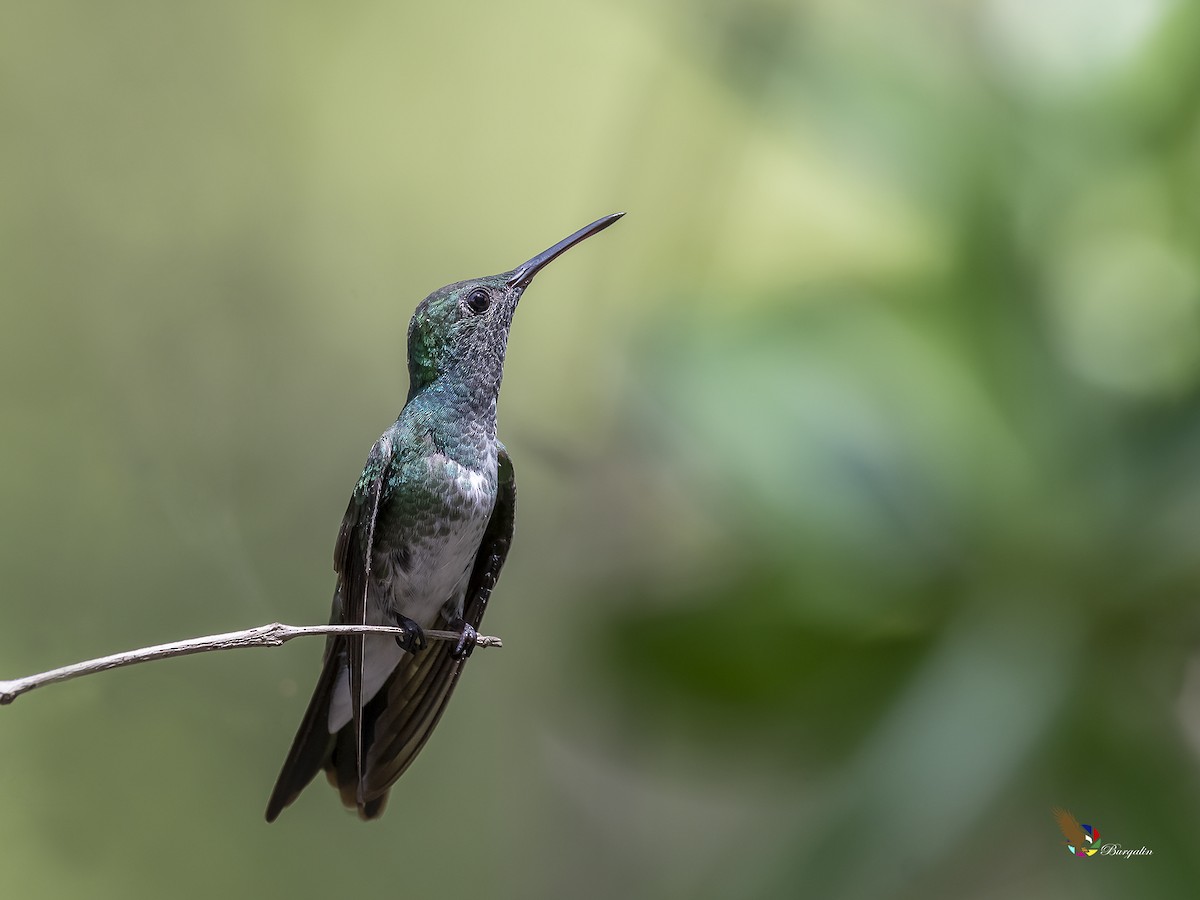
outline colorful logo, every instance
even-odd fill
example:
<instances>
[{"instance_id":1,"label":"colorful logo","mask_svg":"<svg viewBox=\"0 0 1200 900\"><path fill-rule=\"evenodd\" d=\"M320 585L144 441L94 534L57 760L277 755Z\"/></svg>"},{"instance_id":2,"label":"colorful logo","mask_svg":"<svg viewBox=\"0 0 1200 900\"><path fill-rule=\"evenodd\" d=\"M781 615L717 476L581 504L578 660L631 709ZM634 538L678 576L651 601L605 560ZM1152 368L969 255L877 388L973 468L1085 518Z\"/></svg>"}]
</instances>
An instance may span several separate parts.
<instances>
[{"instance_id":1,"label":"colorful logo","mask_svg":"<svg viewBox=\"0 0 1200 900\"><path fill-rule=\"evenodd\" d=\"M1101 847L1099 831L1093 825L1082 824L1067 810L1055 807L1052 812L1066 841L1067 848L1072 855L1079 857L1090 857L1099 852Z\"/></svg>"}]
</instances>

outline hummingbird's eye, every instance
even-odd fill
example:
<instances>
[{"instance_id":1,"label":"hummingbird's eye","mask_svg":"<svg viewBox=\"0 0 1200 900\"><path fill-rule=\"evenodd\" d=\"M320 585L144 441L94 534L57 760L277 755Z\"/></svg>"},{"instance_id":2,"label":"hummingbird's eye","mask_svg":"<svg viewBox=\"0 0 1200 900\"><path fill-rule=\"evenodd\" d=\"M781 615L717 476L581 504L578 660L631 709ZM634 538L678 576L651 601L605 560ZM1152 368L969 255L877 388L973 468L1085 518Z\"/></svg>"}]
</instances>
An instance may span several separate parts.
<instances>
[{"instance_id":1,"label":"hummingbird's eye","mask_svg":"<svg viewBox=\"0 0 1200 900\"><path fill-rule=\"evenodd\" d=\"M485 312L490 306L492 302L489 292L483 289L475 289L469 295L467 299L467 304L471 311L478 314Z\"/></svg>"}]
</instances>

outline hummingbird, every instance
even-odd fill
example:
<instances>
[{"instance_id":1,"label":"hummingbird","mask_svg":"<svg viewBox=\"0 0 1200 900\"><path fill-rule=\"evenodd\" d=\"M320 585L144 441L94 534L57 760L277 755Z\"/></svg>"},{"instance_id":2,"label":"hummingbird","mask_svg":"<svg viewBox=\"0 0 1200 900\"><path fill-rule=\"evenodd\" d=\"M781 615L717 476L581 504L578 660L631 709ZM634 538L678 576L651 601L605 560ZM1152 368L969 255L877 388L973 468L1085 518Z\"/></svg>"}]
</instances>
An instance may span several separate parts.
<instances>
[{"instance_id":1,"label":"hummingbird","mask_svg":"<svg viewBox=\"0 0 1200 900\"><path fill-rule=\"evenodd\" d=\"M336 580L330 623L389 625L404 628L404 634L331 635L326 642L322 670L268 803L265 817L270 823L323 768L345 806L367 821L382 815L390 788L408 768L438 723L473 648L483 615L512 543L515 507L515 477L509 454L497 437L497 405L511 323L521 297L539 271L571 247L615 223L622 212L595 221L508 272L447 285L419 302L406 334L410 389L398 418L374 444L352 494L334 548ZM459 640L427 642L423 629L458 631Z\"/></svg>"}]
</instances>

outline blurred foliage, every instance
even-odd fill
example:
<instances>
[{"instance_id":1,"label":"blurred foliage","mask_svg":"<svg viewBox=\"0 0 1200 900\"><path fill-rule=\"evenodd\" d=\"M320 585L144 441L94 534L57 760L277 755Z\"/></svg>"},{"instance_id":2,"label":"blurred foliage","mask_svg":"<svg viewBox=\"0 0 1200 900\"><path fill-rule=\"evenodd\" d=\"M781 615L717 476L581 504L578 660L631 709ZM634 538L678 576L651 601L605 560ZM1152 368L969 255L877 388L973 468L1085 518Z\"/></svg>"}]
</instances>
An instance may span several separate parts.
<instances>
[{"instance_id":1,"label":"blurred foliage","mask_svg":"<svg viewBox=\"0 0 1200 900\"><path fill-rule=\"evenodd\" d=\"M954 0L456 4L84 4L6 4L0 36L0 411L0 564L8 589L0 658L13 676L115 649L275 620L317 621L326 607L333 534L363 456L402 402L406 319L422 294L448 281L507 268L600 214L627 208L623 223L546 270L522 307L511 341L500 422L522 486L517 543L486 624L507 649L475 659L444 722L378 826L360 827L319 784L269 829L260 812L316 672L319 645L142 667L54 688L2 711L0 897L128 897L393 892L450 897L1192 897L1200 872L1187 835L1200 812L1200 661L1196 657L1200 516L1200 127L1200 6L1180 0ZM1064 852L1049 809L1060 804L1145 859L1077 861Z\"/></svg>"}]
</instances>

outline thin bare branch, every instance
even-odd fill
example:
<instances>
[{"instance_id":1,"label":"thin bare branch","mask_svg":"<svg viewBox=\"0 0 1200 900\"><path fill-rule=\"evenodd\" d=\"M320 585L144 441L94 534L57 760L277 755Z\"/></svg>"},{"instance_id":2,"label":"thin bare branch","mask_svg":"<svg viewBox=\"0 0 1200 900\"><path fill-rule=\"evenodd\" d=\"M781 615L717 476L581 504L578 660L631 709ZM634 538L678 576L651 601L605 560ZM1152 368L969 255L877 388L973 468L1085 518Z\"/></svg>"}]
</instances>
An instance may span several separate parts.
<instances>
[{"instance_id":1,"label":"thin bare branch","mask_svg":"<svg viewBox=\"0 0 1200 900\"><path fill-rule=\"evenodd\" d=\"M8 705L19 696L38 687L129 665L206 652L253 647L277 647L295 638L315 635L376 633L403 636L407 631L400 627L361 625L292 626L280 623L272 623L245 630L194 638L127 651L73 664L37 674L11 680L0 680L0 705ZM423 630L427 640L458 641L461 635L457 631ZM502 643L499 637L479 635L475 642L478 647L500 647Z\"/></svg>"}]
</instances>

